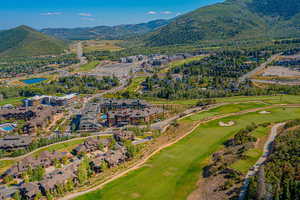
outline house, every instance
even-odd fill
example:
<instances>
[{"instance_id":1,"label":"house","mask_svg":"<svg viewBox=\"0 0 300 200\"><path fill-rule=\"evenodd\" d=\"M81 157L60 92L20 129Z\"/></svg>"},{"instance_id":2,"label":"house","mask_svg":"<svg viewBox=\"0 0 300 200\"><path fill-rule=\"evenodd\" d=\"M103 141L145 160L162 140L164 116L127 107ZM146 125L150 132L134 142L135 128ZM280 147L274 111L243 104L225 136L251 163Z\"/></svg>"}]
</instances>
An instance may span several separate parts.
<instances>
[{"instance_id":1,"label":"house","mask_svg":"<svg viewBox=\"0 0 300 200\"><path fill-rule=\"evenodd\" d=\"M47 168L53 165L55 160L56 160L60 161L66 157L72 156L66 152L55 152L51 153L47 151L45 151L41 153L39 157L35 157L29 156L20 161L5 172L3 176L10 176L17 177L21 175L22 173L30 168L34 169L38 167L39 166L43 166L41 167Z\"/></svg>"},{"instance_id":2,"label":"house","mask_svg":"<svg viewBox=\"0 0 300 200\"><path fill-rule=\"evenodd\" d=\"M7 151L12 150L19 149L28 147L33 141L33 138L29 136L5 136L4 138L0 139L0 149L9 150Z\"/></svg>"},{"instance_id":3,"label":"house","mask_svg":"<svg viewBox=\"0 0 300 200\"><path fill-rule=\"evenodd\" d=\"M110 110L128 109L128 108L135 109L141 109L146 108L151 106L146 102L138 99L129 100L131 99L105 99L101 98L96 101L99 102L100 111L103 112L112 111Z\"/></svg>"},{"instance_id":4,"label":"house","mask_svg":"<svg viewBox=\"0 0 300 200\"><path fill-rule=\"evenodd\" d=\"M10 187L5 186L1 186L0 189L0 200L5 200L13 198L14 194L18 191L18 187L14 186Z\"/></svg>"},{"instance_id":5,"label":"house","mask_svg":"<svg viewBox=\"0 0 300 200\"><path fill-rule=\"evenodd\" d=\"M24 183L20 186L20 190L21 196L25 199L34 199L41 191L40 192L40 187L38 183L34 182L30 182L28 183Z\"/></svg>"},{"instance_id":6,"label":"house","mask_svg":"<svg viewBox=\"0 0 300 200\"><path fill-rule=\"evenodd\" d=\"M111 150L106 153L105 156L104 160L107 164L109 168L115 167L116 166L126 161L128 158L126 149L124 147L120 147L116 150Z\"/></svg>"},{"instance_id":7,"label":"house","mask_svg":"<svg viewBox=\"0 0 300 200\"><path fill-rule=\"evenodd\" d=\"M73 180L77 178L76 172L76 168L74 168L68 167L70 168L60 169L62 170L57 170L45 176L44 178L40 183L41 190L44 195L49 191L55 191L58 185L62 185L67 183L67 181L75 181Z\"/></svg>"},{"instance_id":8,"label":"house","mask_svg":"<svg viewBox=\"0 0 300 200\"><path fill-rule=\"evenodd\" d=\"M113 135L116 141L120 142L126 140L128 140L133 141L134 139L134 133L131 131L117 131L119 132L114 132Z\"/></svg>"},{"instance_id":9,"label":"house","mask_svg":"<svg viewBox=\"0 0 300 200\"><path fill-rule=\"evenodd\" d=\"M108 112L107 115L107 125L111 127L112 126L117 126L134 125L138 125L151 122L153 120L158 117L162 112L163 114L163 110L162 108L154 107L150 107L152 108L147 108L139 110L135 109L128 109L113 111Z\"/></svg>"},{"instance_id":10,"label":"house","mask_svg":"<svg viewBox=\"0 0 300 200\"><path fill-rule=\"evenodd\" d=\"M112 142L108 139L90 138L88 138L84 143L77 146L73 151L74 154L76 155L80 155L85 153L89 153L95 151L100 150L100 148L101 146L105 148L105 147L109 147L107 146Z\"/></svg>"},{"instance_id":11,"label":"house","mask_svg":"<svg viewBox=\"0 0 300 200\"><path fill-rule=\"evenodd\" d=\"M103 169L102 170L103 166L104 162L105 164L105 154L101 154L101 155L95 158L91 161L90 165L94 172L95 171L97 173L101 173Z\"/></svg>"}]
</instances>

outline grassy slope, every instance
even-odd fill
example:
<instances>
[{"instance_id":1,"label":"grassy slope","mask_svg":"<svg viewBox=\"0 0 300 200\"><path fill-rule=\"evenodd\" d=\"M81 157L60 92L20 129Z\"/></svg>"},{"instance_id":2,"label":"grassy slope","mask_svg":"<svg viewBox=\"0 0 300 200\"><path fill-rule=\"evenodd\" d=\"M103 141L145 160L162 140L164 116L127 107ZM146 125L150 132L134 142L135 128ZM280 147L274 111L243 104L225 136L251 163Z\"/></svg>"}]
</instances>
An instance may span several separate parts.
<instances>
[{"instance_id":1,"label":"grassy slope","mask_svg":"<svg viewBox=\"0 0 300 200\"><path fill-rule=\"evenodd\" d=\"M77 71L76 69L76 72L85 72L90 71L96 68L100 63L99 61L93 61L91 62L81 66L80 67Z\"/></svg>"},{"instance_id":2,"label":"grassy slope","mask_svg":"<svg viewBox=\"0 0 300 200\"><path fill-rule=\"evenodd\" d=\"M11 104L16 105L21 104L21 101L25 98L23 97L17 97L13 98L5 99L0 102L0 106L6 105L7 104Z\"/></svg>"},{"instance_id":3,"label":"grassy slope","mask_svg":"<svg viewBox=\"0 0 300 200\"><path fill-rule=\"evenodd\" d=\"M268 110L272 112L272 115L263 115L256 113L251 113L240 116L228 117L224 119L210 122L197 128L193 133L174 145L162 151L150 159L145 166L140 169L130 173L126 176L119 179L107 185L102 189L77 198L78 200L85 199L112 199L116 200L123 199L135 199L135 198L147 200L160 199L164 200L185 199L188 194L195 189L196 183L201 173L204 161L214 152L222 147L222 143L235 134L240 129L253 122L259 123L268 122L276 122L300 117L300 108L286 108L288 109L277 108ZM236 125L231 127L220 127L218 124L219 121L230 121L235 120Z\"/></svg>"},{"instance_id":4,"label":"grassy slope","mask_svg":"<svg viewBox=\"0 0 300 200\"><path fill-rule=\"evenodd\" d=\"M34 30L29 27L25 26L19 26L19 27L5 31L0 33L0 56L31 56L48 55L59 54L63 53L66 48L66 44L62 41L45 35Z\"/></svg>"}]
</instances>

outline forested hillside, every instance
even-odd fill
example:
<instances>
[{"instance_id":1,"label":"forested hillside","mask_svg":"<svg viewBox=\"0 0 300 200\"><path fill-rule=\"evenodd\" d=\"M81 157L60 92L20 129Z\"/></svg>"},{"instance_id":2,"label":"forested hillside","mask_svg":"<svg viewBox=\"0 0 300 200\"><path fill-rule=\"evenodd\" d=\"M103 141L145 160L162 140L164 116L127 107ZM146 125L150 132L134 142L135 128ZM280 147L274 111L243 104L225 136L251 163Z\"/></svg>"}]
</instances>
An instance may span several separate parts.
<instances>
[{"instance_id":1,"label":"forested hillside","mask_svg":"<svg viewBox=\"0 0 300 200\"><path fill-rule=\"evenodd\" d=\"M300 29L299 31L300 20L299 16L300 10L299 1L295 0L287 0L283 1L277 0L228 0L223 3L219 3L214 5L204 7L182 16L176 19L168 25L146 36L144 40L149 46L156 46L182 44L209 41L214 42L214 41L247 39L268 38L291 37L300 36Z\"/></svg>"},{"instance_id":2,"label":"forested hillside","mask_svg":"<svg viewBox=\"0 0 300 200\"><path fill-rule=\"evenodd\" d=\"M19 27L12 29L0 32L0 56L32 56L47 55L58 54L63 53L67 46L64 42L51 37L45 35L29 27L25 26L19 26Z\"/></svg>"}]
</instances>

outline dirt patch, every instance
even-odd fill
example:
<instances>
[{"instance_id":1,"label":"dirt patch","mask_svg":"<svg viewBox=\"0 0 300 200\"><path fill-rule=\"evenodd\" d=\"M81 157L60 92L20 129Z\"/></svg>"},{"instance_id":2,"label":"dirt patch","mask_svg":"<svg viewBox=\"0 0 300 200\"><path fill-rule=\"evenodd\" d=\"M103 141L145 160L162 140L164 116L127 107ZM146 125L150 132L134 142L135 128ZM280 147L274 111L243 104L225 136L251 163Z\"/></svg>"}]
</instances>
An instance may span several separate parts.
<instances>
[{"instance_id":1,"label":"dirt patch","mask_svg":"<svg viewBox=\"0 0 300 200\"><path fill-rule=\"evenodd\" d=\"M263 77L281 77L298 77L300 76L300 72L296 70L287 67L275 66L270 66L272 67L268 67L262 74Z\"/></svg>"},{"instance_id":2,"label":"dirt patch","mask_svg":"<svg viewBox=\"0 0 300 200\"><path fill-rule=\"evenodd\" d=\"M233 197L235 193L235 190L238 189L238 184L236 188L231 188L227 190L220 187L220 185L224 185L227 180L222 174L220 174L209 178L205 178L198 182L198 189L189 195L187 199L190 200L220 200L229 199Z\"/></svg>"},{"instance_id":3,"label":"dirt patch","mask_svg":"<svg viewBox=\"0 0 300 200\"><path fill-rule=\"evenodd\" d=\"M224 122L219 122L219 126L226 127L230 127L236 124L235 123L234 121L230 121L226 123Z\"/></svg>"},{"instance_id":4,"label":"dirt patch","mask_svg":"<svg viewBox=\"0 0 300 200\"><path fill-rule=\"evenodd\" d=\"M263 111L259 112L259 114L271 114L271 112L267 111Z\"/></svg>"},{"instance_id":5,"label":"dirt patch","mask_svg":"<svg viewBox=\"0 0 300 200\"><path fill-rule=\"evenodd\" d=\"M140 198L142 196L140 194L136 192L136 193L131 194L131 197L135 199Z\"/></svg>"}]
</instances>

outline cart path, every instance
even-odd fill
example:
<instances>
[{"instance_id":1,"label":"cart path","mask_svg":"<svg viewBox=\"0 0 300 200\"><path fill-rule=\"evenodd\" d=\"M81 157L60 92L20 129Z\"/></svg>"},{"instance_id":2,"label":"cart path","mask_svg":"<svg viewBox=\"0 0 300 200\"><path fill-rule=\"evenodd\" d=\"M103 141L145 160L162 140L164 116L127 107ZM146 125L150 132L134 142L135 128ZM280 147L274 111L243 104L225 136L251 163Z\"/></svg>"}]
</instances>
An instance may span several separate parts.
<instances>
[{"instance_id":1,"label":"cart path","mask_svg":"<svg viewBox=\"0 0 300 200\"><path fill-rule=\"evenodd\" d=\"M271 132L268 139L265 144L263 149L263 153L262 155L257 161L254 166L250 169L245 177L245 179L239 196L239 200L244 200L250 182L250 178L254 176L258 171L259 169L264 163L267 159L269 155L271 152L271 146L275 139L278 134L278 129L284 125L286 123L281 123L274 125L271 130Z\"/></svg>"}]
</instances>

